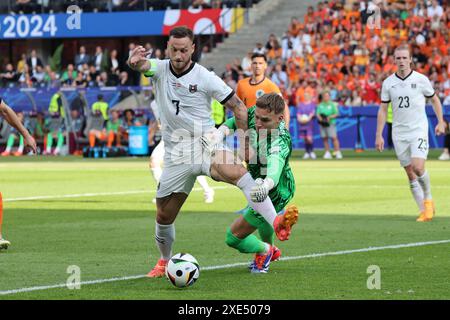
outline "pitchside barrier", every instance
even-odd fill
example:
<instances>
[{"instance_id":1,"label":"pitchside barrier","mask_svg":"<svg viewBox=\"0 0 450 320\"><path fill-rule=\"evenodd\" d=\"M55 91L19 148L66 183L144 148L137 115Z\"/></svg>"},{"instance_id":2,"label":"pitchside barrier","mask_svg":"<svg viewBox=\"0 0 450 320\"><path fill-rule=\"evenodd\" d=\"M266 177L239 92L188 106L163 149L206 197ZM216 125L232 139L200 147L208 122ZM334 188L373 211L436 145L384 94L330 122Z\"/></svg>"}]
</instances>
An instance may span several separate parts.
<instances>
[{"instance_id":1,"label":"pitchside barrier","mask_svg":"<svg viewBox=\"0 0 450 320\"><path fill-rule=\"evenodd\" d=\"M74 108L79 108L84 115L89 115L90 107L97 99L99 93L109 105L109 110L114 109L122 112L126 109L130 108L134 110L137 118L143 125L154 119L150 106L152 100L151 87L105 87L101 88L89 88L81 90L73 88L50 89L44 88L30 88L22 89L18 88L0 89L0 96L17 112L24 111L26 123L33 124L36 119L36 113L42 113L48 117L48 108L52 97L55 93L60 92L62 105L65 111L65 128L69 128L66 133L66 138L69 154L76 150L80 150L88 144L88 137L77 137L72 130L74 124L70 110ZM339 116L336 123L338 135L342 148L362 150L374 148L378 106L353 107L339 106ZM442 148L444 137L437 137L433 134L437 119L431 106L427 106L426 110L429 123L429 148ZM291 118L290 129L294 149L300 149L304 147L304 141L299 134L299 124L296 120L296 106L290 106ZM146 138L142 135L132 139L133 145L128 147L127 153L132 148L131 154L142 155L146 149L149 154L152 150L141 146ZM0 118L0 152L4 149L9 130L9 126ZM316 119L313 118L314 148L323 148L322 140L319 133L319 127ZM450 121L450 104L444 107L444 117ZM141 145L140 151L135 151L135 145L138 141ZM112 154L123 155L123 150L119 151ZM385 129L385 139L387 143L387 130ZM106 153L98 151L99 155ZM90 155L95 156L95 151ZM227 111L228 116L232 115Z\"/></svg>"}]
</instances>

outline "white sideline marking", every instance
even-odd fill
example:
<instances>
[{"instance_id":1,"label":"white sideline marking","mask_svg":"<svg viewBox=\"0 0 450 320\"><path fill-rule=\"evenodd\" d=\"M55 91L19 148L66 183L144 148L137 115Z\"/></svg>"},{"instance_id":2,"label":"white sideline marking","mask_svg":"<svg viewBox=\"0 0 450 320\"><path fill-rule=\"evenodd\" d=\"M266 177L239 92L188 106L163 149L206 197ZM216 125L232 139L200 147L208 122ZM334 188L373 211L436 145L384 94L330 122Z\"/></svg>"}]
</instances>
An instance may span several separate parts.
<instances>
[{"instance_id":1,"label":"white sideline marking","mask_svg":"<svg viewBox=\"0 0 450 320\"><path fill-rule=\"evenodd\" d=\"M4 202L10 202L25 201L38 200L59 199L68 198L91 197L102 196L125 195L135 194L150 193L155 193L157 190L135 190L133 191L114 192L100 193L91 193L75 194L61 195L39 196L27 197L17 198L3 199ZM213 186L212 189L224 189L231 188L231 186ZM200 191L204 189L200 188L193 188L192 192L193 191Z\"/></svg>"},{"instance_id":2,"label":"white sideline marking","mask_svg":"<svg viewBox=\"0 0 450 320\"><path fill-rule=\"evenodd\" d=\"M157 190L136 190L132 191L113 192L101 193L88 193L76 194L60 195L38 196L15 198L3 199L4 202L10 202L27 201L38 200L59 199L70 198L91 197L102 196L125 195L135 194L150 193L155 193ZM394 185L349 185L345 188L354 188L361 189L359 188L388 189L403 189L406 187L403 185L398 186ZM322 188L329 185L313 184L307 186L300 184L296 184L297 187L301 188L305 187L310 188ZM213 186L212 189L220 190L232 188L232 186ZM450 189L450 186L433 186L434 189ZM193 188L192 192L193 191L201 191L201 188Z\"/></svg>"},{"instance_id":3,"label":"white sideline marking","mask_svg":"<svg viewBox=\"0 0 450 320\"><path fill-rule=\"evenodd\" d=\"M310 258L316 258L328 256L333 256L365 252L376 251L390 249L397 249L430 245L450 243L450 239L448 240L443 240L424 242L394 245L375 247L371 247L359 249L347 250L332 252L318 253L299 256L285 257L280 259L281 261L305 259ZM27 292L38 291L60 288L66 288L68 284L60 284L45 286L40 286L3 291L0 291L0 295L8 295ZM145 278L145 275L138 275L134 276L118 277L114 278L85 281L81 281L79 285L99 284L104 283L138 279ZM210 266L201 268L201 271L224 269L248 265L249 262L240 262L242 263L226 264L227 265Z\"/></svg>"}]
</instances>

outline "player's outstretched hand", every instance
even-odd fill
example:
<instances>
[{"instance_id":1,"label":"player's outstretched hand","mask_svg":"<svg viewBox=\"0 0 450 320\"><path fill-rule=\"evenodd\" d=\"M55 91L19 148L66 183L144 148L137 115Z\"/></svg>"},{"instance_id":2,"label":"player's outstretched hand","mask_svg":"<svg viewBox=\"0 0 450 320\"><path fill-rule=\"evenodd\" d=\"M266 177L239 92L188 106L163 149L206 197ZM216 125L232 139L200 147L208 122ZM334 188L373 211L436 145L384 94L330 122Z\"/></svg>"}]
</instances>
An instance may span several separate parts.
<instances>
[{"instance_id":1,"label":"player's outstretched hand","mask_svg":"<svg viewBox=\"0 0 450 320\"><path fill-rule=\"evenodd\" d=\"M26 150L27 151L31 149L35 155L37 152L37 146L34 138L30 135L29 135L25 137L24 138L24 143Z\"/></svg>"},{"instance_id":2,"label":"player's outstretched hand","mask_svg":"<svg viewBox=\"0 0 450 320\"><path fill-rule=\"evenodd\" d=\"M383 137L379 136L380 137L376 137L376 143L375 141L376 150L380 152L382 152L384 149L384 141Z\"/></svg>"},{"instance_id":3,"label":"player's outstretched hand","mask_svg":"<svg viewBox=\"0 0 450 320\"><path fill-rule=\"evenodd\" d=\"M145 48L141 46L137 46L135 49L133 49L129 57L128 61L128 65L133 69L139 68L139 64L143 63L147 61L147 55L150 53Z\"/></svg>"},{"instance_id":4,"label":"player's outstretched hand","mask_svg":"<svg viewBox=\"0 0 450 320\"><path fill-rule=\"evenodd\" d=\"M446 126L445 122L440 122L436 125L435 129L435 133L437 136L444 135L446 130Z\"/></svg>"}]
</instances>

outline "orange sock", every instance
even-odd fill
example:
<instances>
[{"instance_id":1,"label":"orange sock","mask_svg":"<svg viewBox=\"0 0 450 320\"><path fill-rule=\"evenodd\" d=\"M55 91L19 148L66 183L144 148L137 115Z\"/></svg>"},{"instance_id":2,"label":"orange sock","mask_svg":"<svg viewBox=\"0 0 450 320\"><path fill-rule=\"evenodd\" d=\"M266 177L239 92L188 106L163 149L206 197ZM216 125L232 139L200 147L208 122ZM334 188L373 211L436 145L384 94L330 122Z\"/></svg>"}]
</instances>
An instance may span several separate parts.
<instances>
[{"instance_id":1,"label":"orange sock","mask_svg":"<svg viewBox=\"0 0 450 320\"><path fill-rule=\"evenodd\" d=\"M113 131L110 131L108 135L108 139L107 146L109 148L111 148L114 141L114 139L115 135Z\"/></svg>"},{"instance_id":2,"label":"orange sock","mask_svg":"<svg viewBox=\"0 0 450 320\"><path fill-rule=\"evenodd\" d=\"M89 133L89 143L91 148L93 148L95 145L96 136L95 133Z\"/></svg>"}]
</instances>

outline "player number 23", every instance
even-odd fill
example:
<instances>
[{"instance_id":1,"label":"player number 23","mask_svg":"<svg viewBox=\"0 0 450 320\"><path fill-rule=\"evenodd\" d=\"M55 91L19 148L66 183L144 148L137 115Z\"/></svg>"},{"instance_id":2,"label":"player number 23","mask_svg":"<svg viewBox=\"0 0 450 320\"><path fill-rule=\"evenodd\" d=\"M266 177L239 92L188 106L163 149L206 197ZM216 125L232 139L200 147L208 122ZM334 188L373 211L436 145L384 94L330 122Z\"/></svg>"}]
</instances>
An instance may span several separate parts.
<instances>
[{"instance_id":1,"label":"player number 23","mask_svg":"<svg viewBox=\"0 0 450 320\"><path fill-rule=\"evenodd\" d=\"M409 102L409 98L408 96L402 97L400 95L399 99L400 101L399 108L409 108L410 104Z\"/></svg>"}]
</instances>

